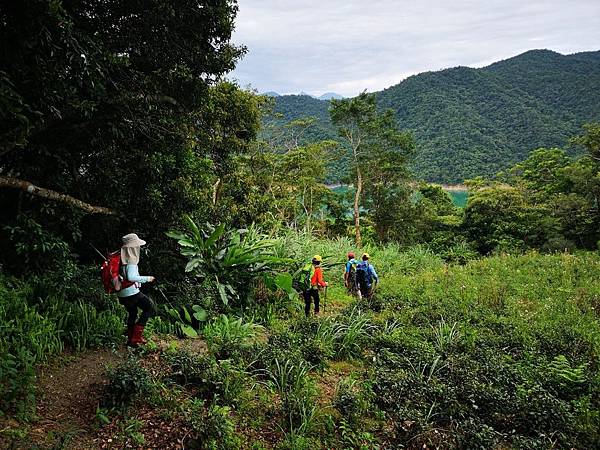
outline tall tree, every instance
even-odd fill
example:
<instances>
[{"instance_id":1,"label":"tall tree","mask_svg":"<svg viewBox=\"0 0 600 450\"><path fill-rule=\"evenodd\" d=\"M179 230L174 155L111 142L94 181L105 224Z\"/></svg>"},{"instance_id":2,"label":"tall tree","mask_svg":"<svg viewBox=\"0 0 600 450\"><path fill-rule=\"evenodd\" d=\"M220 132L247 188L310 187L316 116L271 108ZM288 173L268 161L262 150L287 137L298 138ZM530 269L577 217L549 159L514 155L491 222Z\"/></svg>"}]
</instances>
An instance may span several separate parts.
<instances>
[{"instance_id":1,"label":"tall tree","mask_svg":"<svg viewBox=\"0 0 600 450\"><path fill-rule=\"evenodd\" d=\"M340 135L350 149L350 168L354 181L355 192L353 209L355 233L355 241L358 246L362 246L360 215L364 185L372 187L377 183L381 183L390 180L390 176L395 181L407 175L406 164L414 149L414 143L411 134L400 131L391 109L382 113L377 111L375 96L364 92L354 98L339 100L331 100L330 116Z\"/></svg>"},{"instance_id":2,"label":"tall tree","mask_svg":"<svg viewBox=\"0 0 600 450\"><path fill-rule=\"evenodd\" d=\"M235 0L150 0L146 2L123 0L92 1L48 0L0 2L0 175L0 208L4 213L0 226L13 227L19 215L26 215L70 243L90 236L98 243L109 243L119 231L131 230L155 236L172 227L183 212L211 213L216 184L230 169L230 159L234 154L245 151L258 130L260 117L255 96L242 92L233 84L220 82L222 76L232 70L245 49L230 43L237 7ZM119 214L91 219L85 212L115 212ZM32 184L36 189L14 189Z\"/></svg>"}]
</instances>

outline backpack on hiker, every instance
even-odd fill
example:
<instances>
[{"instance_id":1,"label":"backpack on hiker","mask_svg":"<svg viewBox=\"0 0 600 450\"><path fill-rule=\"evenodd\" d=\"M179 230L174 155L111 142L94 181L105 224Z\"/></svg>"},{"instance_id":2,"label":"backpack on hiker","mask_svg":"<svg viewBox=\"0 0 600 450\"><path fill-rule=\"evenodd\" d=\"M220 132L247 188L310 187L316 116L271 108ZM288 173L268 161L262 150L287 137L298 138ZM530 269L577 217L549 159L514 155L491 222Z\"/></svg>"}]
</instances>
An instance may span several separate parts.
<instances>
[{"instance_id":1,"label":"backpack on hiker","mask_svg":"<svg viewBox=\"0 0 600 450\"><path fill-rule=\"evenodd\" d=\"M358 286L366 287L370 285L372 281L371 276L369 269L369 263L366 261L364 261L359 263L356 267L356 282Z\"/></svg>"},{"instance_id":2,"label":"backpack on hiker","mask_svg":"<svg viewBox=\"0 0 600 450\"><path fill-rule=\"evenodd\" d=\"M110 253L105 259L101 267L101 277L106 293L114 293L131 286L135 283L134 282L128 281L125 275L124 266L121 260L120 251L115 251L117 252Z\"/></svg>"},{"instance_id":3,"label":"backpack on hiker","mask_svg":"<svg viewBox=\"0 0 600 450\"><path fill-rule=\"evenodd\" d=\"M303 292L311 289L312 279L315 269L312 263L308 263L295 272L293 279L293 286L295 290L299 292Z\"/></svg>"},{"instance_id":4,"label":"backpack on hiker","mask_svg":"<svg viewBox=\"0 0 600 450\"><path fill-rule=\"evenodd\" d=\"M357 289L357 276L356 272L357 268L357 263L355 262L351 262L349 268L349 270L347 274L347 286L350 291L353 291Z\"/></svg>"}]
</instances>

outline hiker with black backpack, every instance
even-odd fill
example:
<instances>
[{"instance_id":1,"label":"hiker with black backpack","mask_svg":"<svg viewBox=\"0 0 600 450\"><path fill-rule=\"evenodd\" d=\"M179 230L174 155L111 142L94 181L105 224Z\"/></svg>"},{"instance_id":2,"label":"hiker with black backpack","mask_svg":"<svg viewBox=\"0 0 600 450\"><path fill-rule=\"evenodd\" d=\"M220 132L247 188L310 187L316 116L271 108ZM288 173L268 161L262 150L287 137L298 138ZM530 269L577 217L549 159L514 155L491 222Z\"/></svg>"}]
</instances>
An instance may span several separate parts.
<instances>
[{"instance_id":1,"label":"hiker with black backpack","mask_svg":"<svg viewBox=\"0 0 600 450\"><path fill-rule=\"evenodd\" d=\"M362 298L370 299L374 289L373 281L377 284L379 279L374 267L369 262L370 256L367 252L362 255L362 262L359 263L356 268L356 278L360 294Z\"/></svg>"},{"instance_id":2,"label":"hiker with black backpack","mask_svg":"<svg viewBox=\"0 0 600 450\"><path fill-rule=\"evenodd\" d=\"M318 315L320 311L320 301L319 288L327 288L328 284L324 279L321 264L323 258L319 255L315 255L311 261L310 272L306 277L307 279L302 292L305 304L305 313L306 317L310 316L311 303L314 298L314 311L315 315Z\"/></svg>"},{"instance_id":3,"label":"hiker with black backpack","mask_svg":"<svg viewBox=\"0 0 600 450\"><path fill-rule=\"evenodd\" d=\"M355 253L350 251L347 255L348 260L345 265L344 278L344 283L347 290L350 295L357 295L358 291L356 279L356 268L359 263L359 261L355 259Z\"/></svg>"},{"instance_id":4,"label":"hiker with black backpack","mask_svg":"<svg viewBox=\"0 0 600 450\"><path fill-rule=\"evenodd\" d=\"M128 310L127 327L128 338L127 345L135 347L146 342L143 336L143 331L148 319L155 314L155 307L151 299L140 291L141 284L156 281L154 276L140 276L138 266L142 246L147 243L132 233L123 236L122 241L123 245L119 251L111 253L106 257L101 269L101 275L105 290L109 293L116 292L120 303ZM142 312L138 319L138 307Z\"/></svg>"}]
</instances>

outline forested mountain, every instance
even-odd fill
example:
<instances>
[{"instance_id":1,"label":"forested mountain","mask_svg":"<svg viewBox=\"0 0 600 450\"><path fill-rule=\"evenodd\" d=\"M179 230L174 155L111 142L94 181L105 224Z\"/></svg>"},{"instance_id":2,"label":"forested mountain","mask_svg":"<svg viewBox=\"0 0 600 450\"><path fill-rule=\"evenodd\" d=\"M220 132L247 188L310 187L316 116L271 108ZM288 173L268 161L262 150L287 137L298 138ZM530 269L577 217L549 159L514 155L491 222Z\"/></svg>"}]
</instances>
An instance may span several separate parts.
<instances>
[{"instance_id":1,"label":"forested mountain","mask_svg":"<svg viewBox=\"0 0 600 450\"><path fill-rule=\"evenodd\" d=\"M379 107L394 109L402 128L413 130L419 149L414 164L415 174L429 181L452 183L480 175L492 175L524 158L535 148L565 145L569 136L576 135L582 123L600 120L600 52L590 52L565 55L546 50L534 50L480 69L460 67L411 76L397 85L376 93ZM314 115L320 122L307 137L335 138L336 134L328 118L328 103L305 96L283 96L276 99L275 111L284 115L280 121Z\"/></svg>"},{"instance_id":2,"label":"forested mountain","mask_svg":"<svg viewBox=\"0 0 600 450\"><path fill-rule=\"evenodd\" d=\"M588 124L572 134L585 153L572 159L563 148L538 149L493 180L472 180L465 208L457 208L441 186L415 181L407 169L415 149L414 138L399 127L415 129L436 159L421 167L441 178L440 165L472 172L501 166L526 148L547 143L537 135L564 140L568 128L597 112L594 55L571 56L565 67L550 60L561 56L536 52L480 70L462 68L417 76L383 93L327 102L304 95L270 99L223 80L247 49L232 40L238 5L236 0L100 1L25 0L0 4L0 449L49 448L266 449L517 448L600 449L600 204L600 123ZM324 183L333 151L338 167L352 166L353 189L330 190ZM282 126L263 128L268 141L258 141L262 114L273 104L285 117L317 116ZM339 144L318 141L334 134L331 122L346 132ZM378 111L377 101L395 110Z\"/></svg>"}]
</instances>

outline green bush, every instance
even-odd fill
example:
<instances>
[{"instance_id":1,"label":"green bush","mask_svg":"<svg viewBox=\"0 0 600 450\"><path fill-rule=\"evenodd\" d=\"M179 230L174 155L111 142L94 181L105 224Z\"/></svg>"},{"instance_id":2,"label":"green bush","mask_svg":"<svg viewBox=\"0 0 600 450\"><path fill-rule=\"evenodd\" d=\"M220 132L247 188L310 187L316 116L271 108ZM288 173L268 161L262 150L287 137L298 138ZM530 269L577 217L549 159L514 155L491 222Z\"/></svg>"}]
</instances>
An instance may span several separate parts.
<instances>
[{"instance_id":1,"label":"green bush","mask_svg":"<svg viewBox=\"0 0 600 450\"><path fill-rule=\"evenodd\" d=\"M334 356L334 347L336 336L333 321L325 318L316 319L312 317L307 318L303 318L296 322L292 328L294 334L295 344L298 348L304 360L314 367L320 369L324 368L327 360Z\"/></svg>"},{"instance_id":2,"label":"green bush","mask_svg":"<svg viewBox=\"0 0 600 450\"><path fill-rule=\"evenodd\" d=\"M229 407L213 404L207 407L205 406L203 401L198 399L193 399L189 404L186 414L186 418L191 428L192 432L189 438L184 443L186 448L194 448L212 450L232 450L241 448L241 438L237 435L236 430L235 423L231 416Z\"/></svg>"},{"instance_id":3,"label":"green bush","mask_svg":"<svg viewBox=\"0 0 600 450\"><path fill-rule=\"evenodd\" d=\"M234 319L222 314L204 327L203 331L203 335L211 351L221 359L226 359L241 349L248 346L259 331L264 328L251 322L243 322L241 318Z\"/></svg>"},{"instance_id":4,"label":"green bush","mask_svg":"<svg viewBox=\"0 0 600 450\"><path fill-rule=\"evenodd\" d=\"M315 402L316 392L314 385L308 375L310 368L304 361L297 362L290 359L281 360L276 358L270 367L258 372L265 380L266 385L278 394L281 400L281 406L285 430L290 433L303 435L309 432L314 424L316 406Z\"/></svg>"},{"instance_id":5,"label":"green bush","mask_svg":"<svg viewBox=\"0 0 600 450\"><path fill-rule=\"evenodd\" d=\"M213 402L217 402L228 405L235 406L243 393L248 387L248 382L251 378L245 369L241 368L230 360L218 360L211 356L202 356L183 351L179 351L173 354L164 356L171 368L170 378L177 383L192 389L196 397Z\"/></svg>"},{"instance_id":6,"label":"green bush","mask_svg":"<svg viewBox=\"0 0 600 450\"><path fill-rule=\"evenodd\" d=\"M110 407L127 407L133 402L152 393L153 389L152 379L148 371L140 365L139 361L134 355L129 355L127 359L114 368L108 370L107 374L109 382L105 388L103 399L103 406Z\"/></svg>"},{"instance_id":7,"label":"green bush","mask_svg":"<svg viewBox=\"0 0 600 450\"><path fill-rule=\"evenodd\" d=\"M337 409L350 426L358 426L360 421L366 414L369 408L369 404L357 380L349 378L342 378L337 385L335 396L333 402L333 406Z\"/></svg>"}]
</instances>

